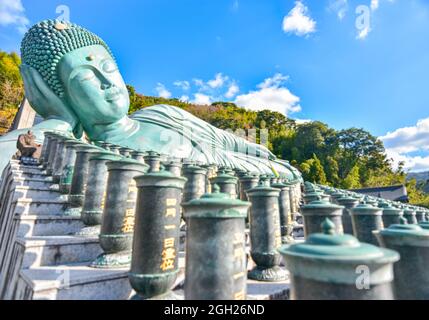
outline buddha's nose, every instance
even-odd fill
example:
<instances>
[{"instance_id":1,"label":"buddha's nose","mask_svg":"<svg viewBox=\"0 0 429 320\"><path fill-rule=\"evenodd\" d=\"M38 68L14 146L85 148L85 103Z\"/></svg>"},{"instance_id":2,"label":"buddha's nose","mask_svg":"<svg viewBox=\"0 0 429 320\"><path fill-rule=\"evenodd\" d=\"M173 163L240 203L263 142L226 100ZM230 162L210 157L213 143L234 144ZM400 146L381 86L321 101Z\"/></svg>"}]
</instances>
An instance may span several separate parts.
<instances>
[{"instance_id":1,"label":"buddha's nose","mask_svg":"<svg viewBox=\"0 0 429 320\"><path fill-rule=\"evenodd\" d=\"M102 83L101 85L101 89L104 90L110 89L113 85L114 84L106 83Z\"/></svg>"}]
</instances>

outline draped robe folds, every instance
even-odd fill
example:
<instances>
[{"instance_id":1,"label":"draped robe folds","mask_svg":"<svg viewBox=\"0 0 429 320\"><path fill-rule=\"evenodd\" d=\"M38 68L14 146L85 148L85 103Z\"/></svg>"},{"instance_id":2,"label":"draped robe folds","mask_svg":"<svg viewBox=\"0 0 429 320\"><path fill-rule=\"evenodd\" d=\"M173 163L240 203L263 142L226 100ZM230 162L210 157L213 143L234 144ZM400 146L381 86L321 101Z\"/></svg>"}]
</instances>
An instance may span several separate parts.
<instances>
[{"instance_id":1,"label":"draped robe folds","mask_svg":"<svg viewBox=\"0 0 429 320\"><path fill-rule=\"evenodd\" d=\"M167 105L155 105L157 106L148 107L133 113L130 118L140 123L140 130L149 131L153 128L157 127L165 130L159 130L160 139L164 142L163 150L153 150L173 156L181 157L185 154L189 159L209 164L215 164L228 167L266 174L276 174L294 180L301 180L301 176L297 169L292 166L286 161L277 159L266 147L248 141L229 132L217 128L179 108ZM170 135L170 131L176 133Z\"/></svg>"}]
</instances>

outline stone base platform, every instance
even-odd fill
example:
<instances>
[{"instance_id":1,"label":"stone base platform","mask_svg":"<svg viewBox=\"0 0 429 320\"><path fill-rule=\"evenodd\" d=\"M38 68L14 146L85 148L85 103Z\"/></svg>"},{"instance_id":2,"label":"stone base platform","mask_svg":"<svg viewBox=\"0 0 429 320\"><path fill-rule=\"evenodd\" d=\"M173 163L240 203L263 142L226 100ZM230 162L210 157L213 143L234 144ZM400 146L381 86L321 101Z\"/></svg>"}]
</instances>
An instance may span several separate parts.
<instances>
[{"instance_id":1,"label":"stone base platform","mask_svg":"<svg viewBox=\"0 0 429 320\"><path fill-rule=\"evenodd\" d=\"M20 278L13 299L18 300L124 300L128 299L134 294L128 279L128 269L96 269L88 267L87 264L71 264L64 266L48 266L29 269L21 271Z\"/></svg>"}]
</instances>

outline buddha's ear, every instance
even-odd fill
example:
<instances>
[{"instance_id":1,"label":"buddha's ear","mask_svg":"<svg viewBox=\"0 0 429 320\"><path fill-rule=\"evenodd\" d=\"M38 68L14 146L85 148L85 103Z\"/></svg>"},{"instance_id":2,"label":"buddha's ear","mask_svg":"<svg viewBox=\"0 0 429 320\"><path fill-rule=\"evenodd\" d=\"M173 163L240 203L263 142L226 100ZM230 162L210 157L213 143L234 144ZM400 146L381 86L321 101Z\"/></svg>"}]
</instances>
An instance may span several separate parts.
<instances>
[{"instance_id":1,"label":"buddha's ear","mask_svg":"<svg viewBox=\"0 0 429 320\"><path fill-rule=\"evenodd\" d=\"M24 88L26 97L37 113L45 119L59 119L68 122L73 128L79 122L73 111L68 107L64 100L57 96L46 83L37 70L30 66L23 64L20 67L21 74L24 82Z\"/></svg>"}]
</instances>

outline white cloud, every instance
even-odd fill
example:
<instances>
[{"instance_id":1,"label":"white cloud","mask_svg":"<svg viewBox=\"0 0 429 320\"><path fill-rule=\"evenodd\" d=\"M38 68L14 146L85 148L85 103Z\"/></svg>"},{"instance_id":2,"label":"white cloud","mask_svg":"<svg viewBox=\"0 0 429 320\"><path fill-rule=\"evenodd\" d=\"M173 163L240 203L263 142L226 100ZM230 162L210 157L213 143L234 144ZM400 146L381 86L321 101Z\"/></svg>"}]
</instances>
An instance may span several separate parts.
<instances>
[{"instance_id":1,"label":"white cloud","mask_svg":"<svg viewBox=\"0 0 429 320\"><path fill-rule=\"evenodd\" d=\"M429 118L425 118L418 121L416 125L408 127L400 128L392 132L387 133L386 135L380 138L384 143L385 147L399 153L408 153L417 151L422 150L429 150Z\"/></svg>"},{"instance_id":2,"label":"white cloud","mask_svg":"<svg viewBox=\"0 0 429 320\"><path fill-rule=\"evenodd\" d=\"M229 86L227 93L226 91L225 97L230 99L231 98L232 98L239 93L239 89L238 85L234 82Z\"/></svg>"},{"instance_id":3,"label":"white cloud","mask_svg":"<svg viewBox=\"0 0 429 320\"><path fill-rule=\"evenodd\" d=\"M404 170L407 171L415 172L422 171L429 171L429 156L424 157L420 156L415 156L413 157L408 155L400 154L390 150L386 150L387 157L394 160L393 161L394 168L398 168L397 167L400 161L404 163Z\"/></svg>"},{"instance_id":4,"label":"white cloud","mask_svg":"<svg viewBox=\"0 0 429 320\"><path fill-rule=\"evenodd\" d=\"M195 94L194 95L194 99L192 102L192 103L200 105L209 105L213 102L212 97L209 96L201 93L197 93Z\"/></svg>"},{"instance_id":5,"label":"white cloud","mask_svg":"<svg viewBox=\"0 0 429 320\"><path fill-rule=\"evenodd\" d=\"M265 79L262 83L257 86L258 88L262 89L274 87L279 87L285 82L289 79L289 76L285 76L280 73L276 73L273 77Z\"/></svg>"},{"instance_id":6,"label":"white cloud","mask_svg":"<svg viewBox=\"0 0 429 320\"><path fill-rule=\"evenodd\" d=\"M329 11L332 11L336 13L339 20L342 20L345 16L348 10L348 1L346 0L330 0L330 2L328 8Z\"/></svg>"},{"instance_id":7,"label":"white cloud","mask_svg":"<svg viewBox=\"0 0 429 320\"><path fill-rule=\"evenodd\" d=\"M383 142L385 146L387 155L394 159L395 165L400 161L405 161L405 167L413 171L422 170L429 170L429 157L415 156L408 155L413 152L425 151L429 151L429 117L418 121L415 126L400 128L381 137L380 138Z\"/></svg>"},{"instance_id":8,"label":"white cloud","mask_svg":"<svg viewBox=\"0 0 429 320\"><path fill-rule=\"evenodd\" d=\"M222 87L227 80L228 80L228 76L223 76L223 74L221 73L217 73L214 79L207 82L208 86L214 89Z\"/></svg>"},{"instance_id":9,"label":"white cloud","mask_svg":"<svg viewBox=\"0 0 429 320\"><path fill-rule=\"evenodd\" d=\"M186 91L190 89L190 85L189 81L176 81L172 84L175 84L173 85L182 89L182 90Z\"/></svg>"},{"instance_id":10,"label":"white cloud","mask_svg":"<svg viewBox=\"0 0 429 320\"><path fill-rule=\"evenodd\" d=\"M25 14L25 10L22 4L21 0L0 0L0 26L15 26L20 33L25 33L30 22Z\"/></svg>"},{"instance_id":11,"label":"white cloud","mask_svg":"<svg viewBox=\"0 0 429 320\"><path fill-rule=\"evenodd\" d=\"M238 105L256 111L267 109L279 112L286 115L292 113L301 111L301 107L299 104L300 98L291 93L283 84L283 83L289 78L281 74L277 74L270 78L265 79L262 83L257 86L260 90L256 91L250 91L249 93L237 96L234 102Z\"/></svg>"},{"instance_id":12,"label":"white cloud","mask_svg":"<svg viewBox=\"0 0 429 320\"><path fill-rule=\"evenodd\" d=\"M189 96L185 95L183 95L178 99L181 101L185 102L189 102L190 99Z\"/></svg>"},{"instance_id":13,"label":"white cloud","mask_svg":"<svg viewBox=\"0 0 429 320\"><path fill-rule=\"evenodd\" d=\"M313 122L313 120L307 119L294 119L297 124L299 125Z\"/></svg>"},{"instance_id":14,"label":"white cloud","mask_svg":"<svg viewBox=\"0 0 429 320\"><path fill-rule=\"evenodd\" d=\"M286 33L293 33L298 36L303 36L312 33L316 31L316 21L311 18L308 13L308 8L300 1L296 1L295 6L288 14L288 15L284 17L283 24L283 31Z\"/></svg>"},{"instance_id":15,"label":"white cloud","mask_svg":"<svg viewBox=\"0 0 429 320\"><path fill-rule=\"evenodd\" d=\"M361 30L359 30L357 35L356 38L360 40L364 40L369 34L371 30L370 26L366 27Z\"/></svg>"},{"instance_id":16,"label":"white cloud","mask_svg":"<svg viewBox=\"0 0 429 320\"><path fill-rule=\"evenodd\" d=\"M168 91L162 83L158 83L156 88L155 89L157 92L159 97L165 98L167 99L171 98L172 95L170 91Z\"/></svg>"},{"instance_id":17,"label":"white cloud","mask_svg":"<svg viewBox=\"0 0 429 320\"><path fill-rule=\"evenodd\" d=\"M379 6L379 0L371 0L370 6L373 11L377 10Z\"/></svg>"}]
</instances>

